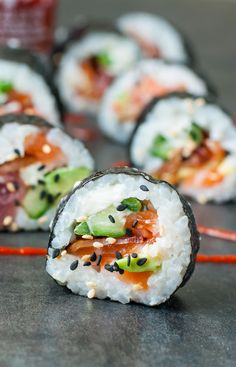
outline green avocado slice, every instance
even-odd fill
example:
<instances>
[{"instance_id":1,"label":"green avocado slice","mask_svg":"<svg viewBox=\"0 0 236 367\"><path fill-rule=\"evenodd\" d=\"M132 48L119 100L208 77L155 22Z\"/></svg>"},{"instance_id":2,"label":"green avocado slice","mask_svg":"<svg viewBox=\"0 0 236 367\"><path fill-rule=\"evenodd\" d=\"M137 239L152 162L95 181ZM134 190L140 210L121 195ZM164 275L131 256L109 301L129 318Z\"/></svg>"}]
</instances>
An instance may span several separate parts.
<instances>
[{"instance_id":1,"label":"green avocado slice","mask_svg":"<svg viewBox=\"0 0 236 367\"><path fill-rule=\"evenodd\" d=\"M34 188L30 188L27 193L23 200L22 205L29 217L33 219L37 219L41 217L49 208L50 205L48 199L48 194L44 186L40 185L39 185Z\"/></svg>"},{"instance_id":2,"label":"green avocado slice","mask_svg":"<svg viewBox=\"0 0 236 367\"><path fill-rule=\"evenodd\" d=\"M146 258L137 256L136 258L130 257L130 261L128 257L125 257L119 260L115 260L119 268L126 271L131 272L144 272L148 271L153 272L157 271L161 266L161 264L160 259L156 257L154 258Z\"/></svg>"}]
</instances>

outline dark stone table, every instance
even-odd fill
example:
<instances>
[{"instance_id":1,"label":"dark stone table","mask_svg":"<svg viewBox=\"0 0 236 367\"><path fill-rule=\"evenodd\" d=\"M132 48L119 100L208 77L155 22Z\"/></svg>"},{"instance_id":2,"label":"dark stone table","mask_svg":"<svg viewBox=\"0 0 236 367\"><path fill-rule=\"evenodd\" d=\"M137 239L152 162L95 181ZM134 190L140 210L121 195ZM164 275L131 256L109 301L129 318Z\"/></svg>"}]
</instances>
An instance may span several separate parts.
<instances>
[{"instance_id":1,"label":"dark stone table","mask_svg":"<svg viewBox=\"0 0 236 367\"><path fill-rule=\"evenodd\" d=\"M38 257L0 257L0 264L0 367L31 367L120 366L150 367L161 366L199 366L232 367L236 365L236 267L232 265L197 264L196 270L191 281L164 305L154 308L137 305L123 305L113 302L89 299L72 295L69 291L57 285L44 271L45 259ZM67 26L75 17L76 12L90 16L110 19L127 10L147 10L153 12L159 12L177 24L188 36L193 43L202 69L207 72L220 91L220 100L232 111L236 111L234 105L236 97L236 49L235 45L236 23L236 3L232 1L202 0L195 1L185 0L174 1L168 0L157 1L153 0L114 1L110 0L83 1L62 0L60 8L59 21ZM233 203L222 206L212 205L202 206L193 204L198 223L232 229L236 229L235 217L236 207ZM125 158L125 151L102 138L96 143L90 144L99 168L108 167L112 161ZM0 245L46 246L47 234L34 234L0 235ZM202 238L201 253L236 253L236 244ZM109 149L109 161L105 158Z\"/></svg>"}]
</instances>

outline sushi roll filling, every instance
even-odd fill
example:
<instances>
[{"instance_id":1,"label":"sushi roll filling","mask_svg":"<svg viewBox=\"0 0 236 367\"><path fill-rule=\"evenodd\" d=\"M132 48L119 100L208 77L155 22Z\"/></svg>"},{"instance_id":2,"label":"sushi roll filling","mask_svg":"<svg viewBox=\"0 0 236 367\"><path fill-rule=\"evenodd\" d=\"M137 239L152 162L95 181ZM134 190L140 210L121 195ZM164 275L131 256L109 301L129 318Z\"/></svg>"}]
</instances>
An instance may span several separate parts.
<instances>
[{"instance_id":1,"label":"sushi roll filling","mask_svg":"<svg viewBox=\"0 0 236 367\"><path fill-rule=\"evenodd\" d=\"M159 82L150 76L145 74L141 76L141 77L129 91L125 91L118 95L113 103L112 109L117 115L118 119L120 123L126 123L130 121L136 120L145 106L151 101L153 97L157 96L161 96L175 91L178 92L184 92L186 89L184 85L175 85L171 86L165 85Z\"/></svg>"},{"instance_id":2,"label":"sushi roll filling","mask_svg":"<svg viewBox=\"0 0 236 367\"><path fill-rule=\"evenodd\" d=\"M185 131L186 138L186 142L184 147L177 149L172 147L171 138L158 134L154 139L151 147L149 153L152 157L162 159L163 163L160 168L152 172L153 176L167 181L174 185L180 185L189 186L193 185L199 187L210 187L218 184L224 180L224 176L221 172L220 168L228 153L219 142L210 140L208 132L193 122L191 125L190 129ZM173 138L177 139L178 135Z\"/></svg>"},{"instance_id":3,"label":"sushi roll filling","mask_svg":"<svg viewBox=\"0 0 236 367\"><path fill-rule=\"evenodd\" d=\"M20 113L37 114L37 112L35 108L31 97L29 94L20 92L15 89L13 84L11 82L7 81L0 81L0 114L2 115L8 113Z\"/></svg>"},{"instance_id":4,"label":"sushi roll filling","mask_svg":"<svg viewBox=\"0 0 236 367\"><path fill-rule=\"evenodd\" d=\"M34 132L27 134L24 139L24 154L16 147L6 162L0 165L0 201L1 205L0 216L0 229L6 229L17 230L14 220L17 213L17 207L23 208L29 218L40 221L45 213L52 207L56 206L62 196L67 193L76 181L80 180L89 175L90 171L87 167L71 168L67 167L67 158L61 149L49 141L47 135L49 130L45 128L40 130L34 128ZM29 181L37 176L36 181L33 185Z\"/></svg>"},{"instance_id":5,"label":"sushi roll filling","mask_svg":"<svg viewBox=\"0 0 236 367\"><path fill-rule=\"evenodd\" d=\"M84 261L83 266L90 266L98 272L103 269L114 274L114 276L120 278L121 281L129 283L138 283L143 290L148 288L147 281L151 274L159 270L161 266L161 262L159 257L150 257L145 255L143 249L154 243L160 235L157 224L158 220L158 214L150 200L140 200L134 197L124 198L118 206L111 205L107 208L99 212L88 217L79 218L74 227L74 233L76 237L66 248L67 253L78 257L80 261Z\"/></svg>"}]
</instances>

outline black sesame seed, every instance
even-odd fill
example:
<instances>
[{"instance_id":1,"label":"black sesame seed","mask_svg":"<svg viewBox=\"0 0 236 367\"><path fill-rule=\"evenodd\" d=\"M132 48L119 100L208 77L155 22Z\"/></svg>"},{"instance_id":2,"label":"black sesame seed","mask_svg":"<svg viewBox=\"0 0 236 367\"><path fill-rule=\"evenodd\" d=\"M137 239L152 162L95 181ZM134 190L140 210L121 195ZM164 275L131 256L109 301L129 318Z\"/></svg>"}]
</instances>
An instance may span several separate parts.
<instances>
[{"instance_id":1,"label":"black sesame seed","mask_svg":"<svg viewBox=\"0 0 236 367\"><path fill-rule=\"evenodd\" d=\"M137 253L133 253L130 255L134 258L137 258L138 256L138 254Z\"/></svg>"},{"instance_id":2,"label":"black sesame seed","mask_svg":"<svg viewBox=\"0 0 236 367\"><path fill-rule=\"evenodd\" d=\"M113 216L112 215L108 215L108 217L111 222L111 223L115 223L115 220Z\"/></svg>"},{"instance_id":3,"label":"black sesame seed","mask_svg":"<svg viewBox=\"0 0 236 367\"><path fill-rule=\"evenodd\" d=\"M79 262L80 261L76 260L72 262L70 266L70 270L72 270L72 271L76 269L78 266Z\"/></svg>"},{"instance_id":4,"label":"black sesame seed","mask_svg":"<svg viewBox=\"0 0 236 367\"><path fill-rule=\"evenodd\" d=\"M123 210L127 209L127 205L123 204L119 204L121 205L118 205L116 209L118 210L116 211L125 211Z\"/></svg>"},{"instance_id":5,"label":"black sesame seed","mask_svg":"<svg viewBox=\"0 0 236 367\"><path fill-rule=\"evenodd\" d=\"M49 204L52 204L54 202L54 198L53 195L49 194L47 196L47 200Z\"/></svg>"},{"instance_id":6,"label":"black sesame seed","mask_svg":"<svg viewBox=\"0 0 236 367\"><path fill-rule=\"evenodd\" d=\"M142 191L149 191L149 190L146 185L141 185L140 188Z\"/></svg>"},{"instance_id":7,"label":"black sesame seed","mask_svg":"<svg viewBox=\"0 0 236 367\"><path fill-rule=\"evenodd\" d=\"M38 184L45 185L45 181L40 179L38 180Z\"/></svg>"},{"instance_id":8,"label":"black sesame seed","mask_svg":"<svg viewBox=\"0 0 236 367\"><path fill-rule=\"evenodd\" d=\"M59 192L54 196L54 200L59 199L57 198L61 196L61 192Z\"/></svg>"},{"instance_id":9,"label":"black sesame seed","mask_svg":"<svg viewBox=\"0 0 236 367\"><path fill-rule=\"evenodd\" d=\"M122 255L118 250L117 252L116 250L115 255L118 260L121 259L122 259Z\"/></svg>"},{"instance_id":10,"label":"black sesame seed","mask_svg":"<svg viewBox=\"0 0 236 367\"><path fill-rule=\"evenodd\" d=\"M144 265L146 263L147 259L148 258L141 258L137 261L137 265L140 266Z\"/></svg>"},{"instance_id":11,"label":"black sesame seed","mask_svg":"<svg viewBox=\"0 0 236 367\"><path fill-rule=\"evenodd\" d=\"M91 264L91 262L89 261L85 261L87 262L84 262L83 266L90 266Z\"/></svg>"},{"instance_id":12,"label":"black sesame seed","mask_svg":"<svg viewBox=\"0 0 236 367\"><path fill-rule=\"evenodd\" d=\"M95 260L96 262L97 256L95 252L94 251L93 253L90 257L90 261L94 262Z\"/></svg>"},{"instance_id":13,"label":"black sesame seed","mask_svg":"<svg viewBox=\"0 0 236 367\"><path fill-rule=\"evenodd\" d=\"M12 182L15 189L16 190L20 189L19 188L19 183L15 181L13 182Z\"/></svg>"},{"instance_id":14,"label":"black sesame seed","mask_svg":"<svg viewBox=\"0 0 236 367\"><path fill-rule=\"evenodd\" d=\"M14 153L19 156L21 155L20 152L20 151L17 147L15 150L14 148Z\"/></svg>"},{"instance_id":15,"label":"black sesame seed","mask_svg":"<svg viewBox=\"0 0 236 367\"><path fill-rule=\"evenodd\" d=\"M107 271L112 272L114 271L113 266L109 264L106 264L104 267Z\"/></svg>"},{"instance_id":16,"label":"black sesame seed","mask_svg":"<svg viewBox=\"0 0 236 367\"><path fill-rule=\"evenodd\" d=\"M114 272L115 271L119 271L119 269L120 269L118 264L116 263L118 262L114 262L113 267Z\"/></svg>"},{"instance_id":17,"label":"black sesame seed","mask_svg":"<svg viewBox=\"0 0 236 367\"><path fill-rule=\"evenodd\" d=\"M60 175L58 174L57 173L54 177L54 181L55 183L59 181L60 179Z\"/></svg>"},{"instance_id":18,"label":"black sesame seed","mask_svg":"<svg viewBox=\"0 0 236 367\"><path fill-rule=\"evenodd\" d=\"M44 189L43 191L40 192L40 200L42 200L46 197L47 193Z\"/></svg>"},{"instance_id":19,"label":"black sesame seed","mask_svg":"<svg viewBox=\"0 0 236 367\"><path fill-rule=\"evenodd\" d=\"M19 200L16 199L14 202L15 206L20 206L20 204Z\"/></svg>"},{"instance_id":20,"label":"black sesame seed","mask_svg":"<svg viewBox=\"0 0 236 367\"><path fill-rule=\"evenodd\" d=\"M58 249L54 249L52 255L51 254L52 259L53 259L59 256L60 254L60 250Z\"/></svg>"},{"instance_id":21,"label":"black sesame seed","mask_svg":"<svg viewBox=\"0 0 236 367\"><path fill-rule=\"evenodd\" d=\"M129 268L131 260L131 259L130 255L128 255L127 260L127 265Z\"/></svg>"},{"instance_id":22,"label":"black sesame seed","mask_svg":"<svg viewBox=\"0 0 236 367\"><path fill-rule=\"evenodd\" d=\"M124 274L124 270L123 269L119 269L119 274Z\"/></svg>"},{"instance_id":23,"label":"black sesame seed","mask_svg":"<svg viewBox=\"0 0 236 367\"><path fill-rule=\"evenodd\" d=\"M100 264L102 259L102 255L99 255L98 258L96 265L97 264L98 267Z\"/></svg>"},{"instance_id":24,"label":"black sesame seed","mask_svg":"<svg viewBox=\"0 0 236 367\"><path fill-rule=\"evenodd\" d=\"M135 220L132 225L132 228L135 228L137 226L138 222L138 220Z\"/></svg>"},{"instance_id":25,"label":"black sesame seed","mask_svg":"<svg viewBox=\"0 0 236 367\"><path fill-rule=\"evenodd\" d=\"M131 229L127 228L126 231L126 235L130 237L134 234L133 233Z\"/></svg>"},{"instance_id":26,"label":"black sesame seed","mask_svg":"<svg viewBox=\"0 0 236 367\"><path fill-rule=\"evenodd\" d=\"M44 165L40 165L37 170L39 171L43 171L41 170L45 169L46 166Z\"/></svg>"}]
</instances>

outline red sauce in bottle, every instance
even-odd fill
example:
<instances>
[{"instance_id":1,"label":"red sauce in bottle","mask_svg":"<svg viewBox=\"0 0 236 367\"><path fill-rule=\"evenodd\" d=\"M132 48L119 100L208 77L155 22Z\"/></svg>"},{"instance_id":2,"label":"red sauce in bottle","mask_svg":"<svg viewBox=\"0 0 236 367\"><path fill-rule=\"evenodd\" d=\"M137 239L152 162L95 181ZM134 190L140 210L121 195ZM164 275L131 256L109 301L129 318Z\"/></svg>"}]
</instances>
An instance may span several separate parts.
<instances>
[{"instance_id":1,"label":"red sauce in bottle","mask_svg":"<svg viewBox=\"0 0 236 367\"><path fill-rule=\"evenodd\" d=\"M50 49L53 40L55 16L57 0L0 0L0 43L5 44L11 42L26 48L43 53L47 53Z\"/></svg>"}]
</instances>

